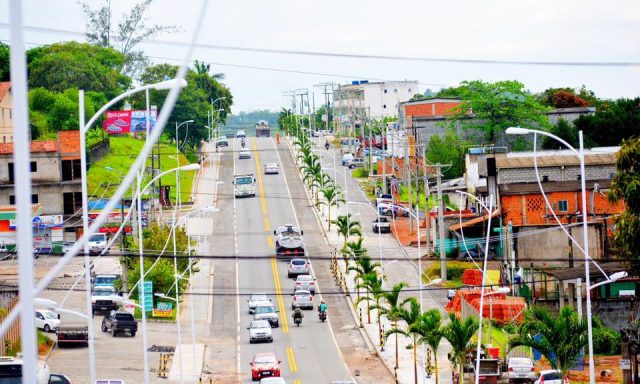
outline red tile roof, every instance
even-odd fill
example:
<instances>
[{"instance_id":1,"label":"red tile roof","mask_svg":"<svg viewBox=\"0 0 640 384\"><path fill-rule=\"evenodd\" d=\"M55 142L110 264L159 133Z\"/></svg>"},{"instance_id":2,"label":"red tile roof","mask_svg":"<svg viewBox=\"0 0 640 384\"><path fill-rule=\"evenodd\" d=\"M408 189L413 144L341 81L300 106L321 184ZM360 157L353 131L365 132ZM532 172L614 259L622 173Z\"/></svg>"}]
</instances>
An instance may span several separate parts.
<instances>
[{"instance_id":1,"label":"red tile roof","mask_svg":"<svg viewBox=\"0 0 640 384\"><path fill-rule=\"evenodd\" d=\"M80 150L80 130L71 130L69 131L62 131L58 132L58 139L59 141L61 154L64 156L77 155L79 158Z\"/></svg>"},{"instance_id":2,"label":"red tile roof","mask_svg":"<svg viewBox=\"0 0 640 384\"><path fill-rule=\"evenodd\" d=\"M55 152L58 150L58 145L57 141L49 140L51 141L32 141L30 146L30 150L32 153ZM13 143L0 143L0 154L13 154Z\"/></svg>"},{"instance_id":3,"label":"red tile roof","mask_svg":"<svg viewBox=\"0 0 640 384\"><path fill-rule=\"evenodd\" d=\"M11 86L11 83L9 82L0 82L0 101L2 101L2 100L9 91Z\"/></svg>"}]
</instances>

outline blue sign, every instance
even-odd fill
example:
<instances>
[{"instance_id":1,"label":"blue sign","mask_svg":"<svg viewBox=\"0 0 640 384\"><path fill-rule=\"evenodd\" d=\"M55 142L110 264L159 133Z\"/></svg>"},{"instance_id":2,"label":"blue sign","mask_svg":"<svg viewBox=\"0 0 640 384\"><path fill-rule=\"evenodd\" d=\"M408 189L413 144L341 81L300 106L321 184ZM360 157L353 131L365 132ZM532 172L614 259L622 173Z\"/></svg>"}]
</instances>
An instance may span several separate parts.
<instances>
[{"instance_id":1,"label":"blue sign","mask_svg":"<svg viewBox=\"0 0 640 384\"><path fill-rule=\"evenodd\" d=\"M139 297L139 301L140 305L144 308L145 312L149 312L153 310L153 281L144 281L143 285L143 289L138 289ZM142 299L143 297L143 290L144 292L144 304Z\"/></svg>"}]
</instances>

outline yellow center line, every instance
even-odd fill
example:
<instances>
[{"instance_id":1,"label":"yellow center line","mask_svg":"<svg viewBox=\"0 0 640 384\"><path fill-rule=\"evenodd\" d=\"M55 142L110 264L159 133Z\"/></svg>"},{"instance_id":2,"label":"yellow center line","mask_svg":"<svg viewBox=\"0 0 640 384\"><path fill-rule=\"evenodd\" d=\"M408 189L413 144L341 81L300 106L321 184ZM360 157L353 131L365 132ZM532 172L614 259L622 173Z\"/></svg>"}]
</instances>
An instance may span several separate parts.
<instances>
[{"instance_id":1,"label":"yellow center line","mask_svg":"<svg viewBox=\"0 0 640 384\"><path fill-rule=\"evenodd\" d=\"M268 217L268 213L264 191L261 169L262 169L255 139L252 140L255 162L256 162L257 178L263 214L264 214L264 224L268 235L267 239L267 243L270 248L274 248L273 240L270 235L270 223ZM282 327L282 333L288 333L288 323L286 309L284 302L280 280L277 266L276 257L271 258L272 270L276 292Z\"/></svg>"},{"instance_id":2,"label":"yellow center line","mask_svg":"<svg viewBox=\"0 0 640 384\"><path fill-rule=\"evenodd\" d=\"M287 347L286 351L287 353L289 365L291 372L297 372L298 370L295 359L293 350L291 347Z\"/></svg>"},{"instance_id":3,"label":"yellow center line","mask_svg":"<svg viewBox=\"0 0 640 384\"><path fill-rule=\"evenodd\" d=\"M296 381L295 379L293 384L301 384L301 380L297 379Z\"/></svg>"}]
</instances>

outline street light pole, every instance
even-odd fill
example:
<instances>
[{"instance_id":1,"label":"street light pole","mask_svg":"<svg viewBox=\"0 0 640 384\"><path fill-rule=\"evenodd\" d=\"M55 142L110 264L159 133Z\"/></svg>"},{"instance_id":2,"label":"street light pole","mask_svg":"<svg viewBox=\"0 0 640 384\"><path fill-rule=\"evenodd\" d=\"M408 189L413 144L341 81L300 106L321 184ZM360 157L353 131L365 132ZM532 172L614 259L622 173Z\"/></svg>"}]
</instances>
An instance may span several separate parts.
<instances>
[{"instance_id":1,"label":"street light pole","mask_svg":"<svg viewBox=\"0 0 640 384\"><path fill-rule=\"evenodd\" d=\"M188 128L188 123L194 122L194 120L188 120L178 124L176 121L176 161L177 163L176 168L180 167L179 145L178 134L178 130L181 125L186 124ZM176 204L178 207L178 209L181 209L181 195L180 180L180 176L179 172L176 172ZM185 143L186 141L186 135L185 137Z\"/></svg>"}]
</instances>

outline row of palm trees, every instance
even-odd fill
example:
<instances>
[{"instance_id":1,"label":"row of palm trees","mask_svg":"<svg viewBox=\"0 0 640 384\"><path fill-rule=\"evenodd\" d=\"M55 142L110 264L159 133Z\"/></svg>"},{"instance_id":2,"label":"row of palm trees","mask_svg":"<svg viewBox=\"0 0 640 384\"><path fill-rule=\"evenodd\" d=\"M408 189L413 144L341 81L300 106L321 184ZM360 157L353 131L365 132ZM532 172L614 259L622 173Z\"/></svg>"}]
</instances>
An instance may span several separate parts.
<instances>
[{"instance_id":1,"label":"row of palm trees","mask_svg":"<svg viewBox=\"0 0 640 384\"><path fill-rule=\"evenodd\" d=\"M328 231L334 225L339 236L344 240L340 251L345 264L345 271L352 274L357 291L357 298L354 303L357 309L362 302L366 302L367 320L371 323L371 311L376 311L378 328L382 339L382 318L388 319L392 328L384 333L385 340L395 335L395 367L398 368L398 335L403 335L412 341L414 368L414 381L418 382L417 345L426 345L432 350L436 380L438 384L438 370L437 353L443 339L448 341L452 350L449 356L454 370L458 368L458 377L463 381L463 367L469 351L475 348L473 338L479 327L478 320L473 317L461 319L450 313L447 324L438 308L424 310L415 296L401 299L402 290L408 286L405 282L396 283L389 291L383 287L385 278L379 263L373 262L363 244L362 229L360 222L347 213L331 220L331 208L346 204L341 190L327 173L323 172L320 159L312 150L311 141L301 132L294 136L294 146L297 150L297 160L302 177L310 192L316 207L328 206ZM562 308L557 317L542 307L532 307L525 312L525 320L518 329L518 334L509 341L509 348L524 346L534 348L547 358L553 368L561 370L564 377L587 342L586 333L586 324L577 313L569 308ZM366 292L360 296L361 288Z\"/></svg>"}]
</instances>

